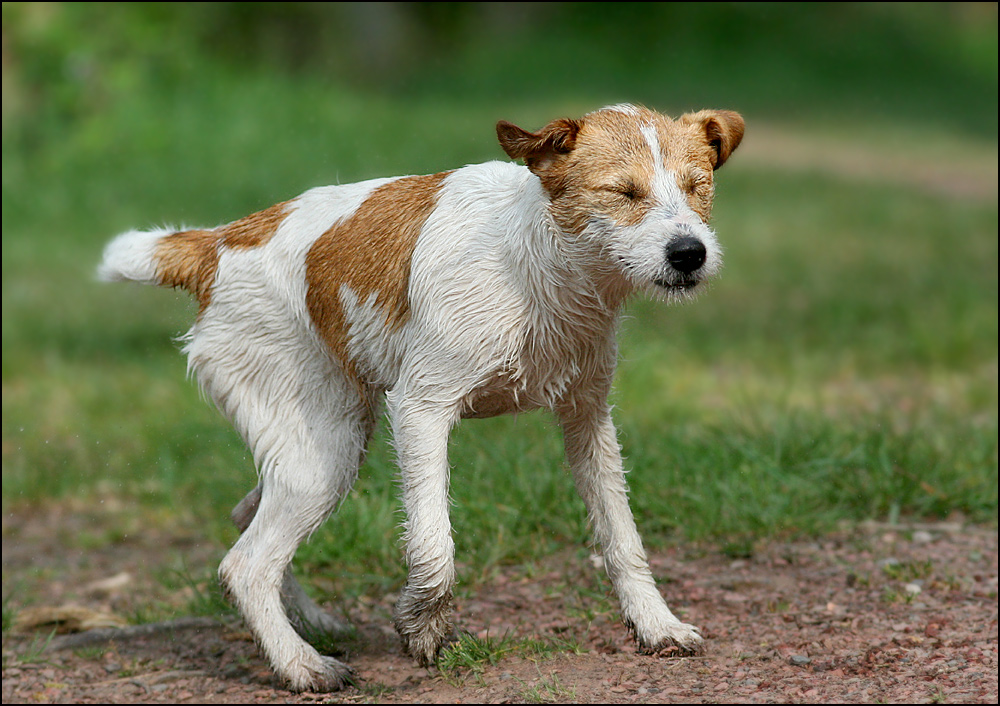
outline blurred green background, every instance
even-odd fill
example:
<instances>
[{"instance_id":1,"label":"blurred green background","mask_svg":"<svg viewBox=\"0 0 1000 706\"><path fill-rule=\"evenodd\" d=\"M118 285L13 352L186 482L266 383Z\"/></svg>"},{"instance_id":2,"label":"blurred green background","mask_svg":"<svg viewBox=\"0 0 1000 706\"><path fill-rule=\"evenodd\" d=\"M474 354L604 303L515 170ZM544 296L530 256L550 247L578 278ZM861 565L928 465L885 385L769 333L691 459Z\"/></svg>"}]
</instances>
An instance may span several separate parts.
<instances>
[{"instance_id":1,"label":"blurred green background","mask_svg":"<svg viewBox=\"0 0 1000 706\"><path fill-rule=\"evenodd\" d=\"M426 173L503 157L493 125L502 118L530 128L620 101L640 102L673 115L706 107L740 110L748 122L745 142L719 175L714 225L727 251L723 275L695 304L675 307L637 300L624 323L615 401L637 522L653 549L675 539L709 540L738 553L769 537L827 532L843 521L956 518L995 524L997 515L997 7L996 3L389 3L280 3L3 3L3 532L17 532L18 511L52 503L135 508L147 524L193 525L221 549L235 537L227 512L255 483L252 463L236 435L187 379L175 339L189 327L195 309L182 292L93 282L103 243L121 230L165 224L216 225L287 199L312 186L406 173ZM588 542L585 514L563 465L559 435L547 414L463 423L452 440L454 523L463 579ZM331 533L320 531L298 557L305 568L338 571L350 589L400 581L402 573L392 455L383 431ZM109 526L107 542L126 541Z\"/></svg>"}]
</instances>

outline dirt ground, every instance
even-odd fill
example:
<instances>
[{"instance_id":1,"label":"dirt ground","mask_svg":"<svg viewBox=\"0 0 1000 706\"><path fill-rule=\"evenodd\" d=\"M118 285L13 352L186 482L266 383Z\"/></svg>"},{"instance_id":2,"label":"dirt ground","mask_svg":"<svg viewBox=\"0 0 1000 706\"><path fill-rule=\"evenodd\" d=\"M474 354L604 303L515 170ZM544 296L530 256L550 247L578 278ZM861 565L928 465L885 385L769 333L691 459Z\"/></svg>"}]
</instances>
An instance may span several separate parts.
<instances>
[{"instance_id":1,"label":"dirt ground","mask_svg":"<svg viewBox=\"0 0 1000 706\"><path fill-rule=\"evenodd\" d=\"M530 573L514 567L483 584L459 592L456 615L459 628L480 636L517 638L521 647L478 669L422 670L402 654L389 620L394 595L374 600L360 598L343 607L358 631L345 647L346 659L358 670L358 685L336 694L294 694L281 688L238 619L225 624L206 618L175 619L142 629L121 626L143 603L190 600L190 587L168 588L161 575L181 557L187 566L208 568L224 550L201 543L192 528L144 530L142 521L125 521L126 532L108 542L102 513L63 505L3 516L4 611L16 621L3 637L2 703L178 703L377 702L381 703L558 702L622 703L693 702L889 702L998 703L997 528L966 525L961 519L931 525L864 525L815 541L770 543L739 557L715 547L679 545L651 556L652 569L675 612L701 628L707 639L703 655L687 658L640 655L619 620L597 557L578 551L541 559ZM549 649L526 650L525 637ZM54 619L66 633L51 637Z\"/></svg>"}]
</instances>

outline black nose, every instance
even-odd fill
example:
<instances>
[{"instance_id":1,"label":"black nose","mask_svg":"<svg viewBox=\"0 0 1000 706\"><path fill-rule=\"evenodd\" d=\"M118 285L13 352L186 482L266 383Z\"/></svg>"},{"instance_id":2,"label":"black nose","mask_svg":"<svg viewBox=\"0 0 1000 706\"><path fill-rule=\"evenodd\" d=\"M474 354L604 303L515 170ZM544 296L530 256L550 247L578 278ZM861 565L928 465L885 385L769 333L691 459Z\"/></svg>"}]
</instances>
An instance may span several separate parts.
<instances>
[{"instance_id":1,"label":"black nose","mask_svg":"<svg viewBox=\"0 0 1000 706\"><path fill-rule=\"evenodd\" d=\"M674 269L685 274L692 272L704 264L706 257L706 248L699 239L687 236L671 241L666 248L666 259Z\"/></svg>"}]
</instances>

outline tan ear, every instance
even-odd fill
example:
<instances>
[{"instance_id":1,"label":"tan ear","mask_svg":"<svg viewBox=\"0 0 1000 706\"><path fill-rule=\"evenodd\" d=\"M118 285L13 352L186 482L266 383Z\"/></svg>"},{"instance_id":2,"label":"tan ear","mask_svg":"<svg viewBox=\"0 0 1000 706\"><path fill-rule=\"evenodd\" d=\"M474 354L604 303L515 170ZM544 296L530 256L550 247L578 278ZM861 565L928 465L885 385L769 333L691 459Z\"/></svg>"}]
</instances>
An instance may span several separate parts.
<instances>
[{"instance_id":1,"label":"tan ear","mask_svg":"<svg viewBox=\"0 0 1000 706\"><path fill-rule=\"evenodd\" d=\"M581 124L577 121L563 118L553 121L536 133L529 132L511 123L501 120L496 125L498 139L502 148L512 159L523 159L528 168L537 173L546 169L558 155L569 153L574 147Z\"/></svg>"},{"instance_id":2,"label":"tan ear","mask_svg":"<svg viewBox=\"0 0 1000 706\"><path fill-rule=\"evenodd\" d=\"M743 137L745 124L741 115L733 111L723 110L705 110L695 113L685 114L678 120L688 124L702 124L704 128L706 139L714 151L713 168L717 170L726 162L731 154L739 145Z\"/></svg>"}]
</instances>

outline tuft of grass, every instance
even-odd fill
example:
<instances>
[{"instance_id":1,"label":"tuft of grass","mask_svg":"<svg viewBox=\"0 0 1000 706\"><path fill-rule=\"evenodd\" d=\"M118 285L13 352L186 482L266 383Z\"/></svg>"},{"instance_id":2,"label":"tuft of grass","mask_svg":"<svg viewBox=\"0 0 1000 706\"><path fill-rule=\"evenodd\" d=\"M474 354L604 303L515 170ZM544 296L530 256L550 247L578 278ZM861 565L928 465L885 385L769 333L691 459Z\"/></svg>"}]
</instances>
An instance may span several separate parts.
<instances>
[{"instance_id":1,"label":"tuft of grass","mask_svg":"<svg viewBox=\"0 0 1000 706\"><path fill-rule=\"evenodd\" d=\"M519 695L523 703L538 703L575 702L577 698L575 688L564 686L556 673L552 673L547 677L541 677L531 686L522 690Z\"/></svg>"},{"instance_id":2,"label":"tuft of grass","mask_svg":"<svg viewBox=\"0 0 1000 706\"><path fill-rule=\"evenodd\" d=\"M518 651L519 642L507 633L498 638L488 635L482 638L466 633L461 633L457 641L444 648L438 658L437 665L442 674L457 677L464 673L480 674L486 668L495 665L506 657Z\"/></svg>"},{"instance_id":3,"label":"tuft of grass","mask_svg":"<svg viewBox=\"0 0 1000 706\"><path fill-rule=\"evenodd\" d=\"M393 692L396 688L377 681L367 681L360 684L355 684L354 687L360 694L366 697L368 703L375 703L379 699Z\"/></svg>"},{"instance_id":4,"label":"tuft of grass","mask_svg":"<svg viewBox=\"0 0 1000 706\"><path fill-rule=\"evenodd\" d=\"M43 664L49 661L44 656L49 646L56 634L56 629L53 629L46 634L35 634L23 648L16 655L16 662L20 665L28 665Z\"/></svg>"},{"instance_id":5,"label":"tuft of grass","mask_svg":"<svg viewBox=\"0 0 1000 706\"><path fill-rule=\"evenodd\" d=\"M528 659L550 660L561 654L583 655L587 651L578 640L572 637L558 635L548 637L544 639L534 638L525 638L520 642L519 653Z\"/></svg>"},{"instance_id":6,"label":"tuft of grass","mask_svg":"<svg viewBox=\"0 0 1000 706\"><path fill-rule=\"evenodd\" d=\"M902 590L888 586L883 589L881 597L882 602L890 604L911 604L915 599L917 594L911 592L906 590Z\"/></svg>"},{"instance_id":7,"label":"tuft of grass","mask_svg":"<svg viewBox=\"0 0 1000 706\"><path fill-rule=\"evenodd\" d=\"M463 632L457 641L447 646L441 653L438 659L437 666L444 677L456 684L462 683L467 676L472 676L480 680L485 669L513 656L518 656L532 661L552 659L559 654L568 653L578 655L585 652L579 642L570 637L560 636L548 637L544 639L534 638L516 639L507 633L498 638L488 635L482 638Z\"/></svg>"},{"instance_id":8,"label":"tuft of grass","mask_svg":"<svg viewBox=\"0 0 1000 706\"><path fill-rule=\"evenodd\" d=\"M180 584L188 589L189 597L187 604L187 611L190 615L218 618L233 615L237 612L234 607L225 597L214 570L210 570L209 574L200 579L196 578L185 565L181 570L174 570L173 574Z\"/></svg>"},{"instance_id":9,"label":"tuft of grass","mask_svg":"<svg viewBox=\"0 0 1000 706\"><path fill-rule=\"evenodd\" d=\"M889 579L904 582L910 582L919 579L926 579L933 573L934 567L932 560L915 560L902 562L889 563L882 566L882 570Z\"/></svg>"},{"instance_id":10,"label":"tuft of grass","mask_svg":"<svg viewBox=\"0 0 1000 706\"><path fill-rule=\"evenodd\" d=\"M82 660L91 661L99 661L103 659L105 655L109 652L110 648L104 645L94 645L78 648L73 650L73 654Z\"/></svg>"}]
</instances>

